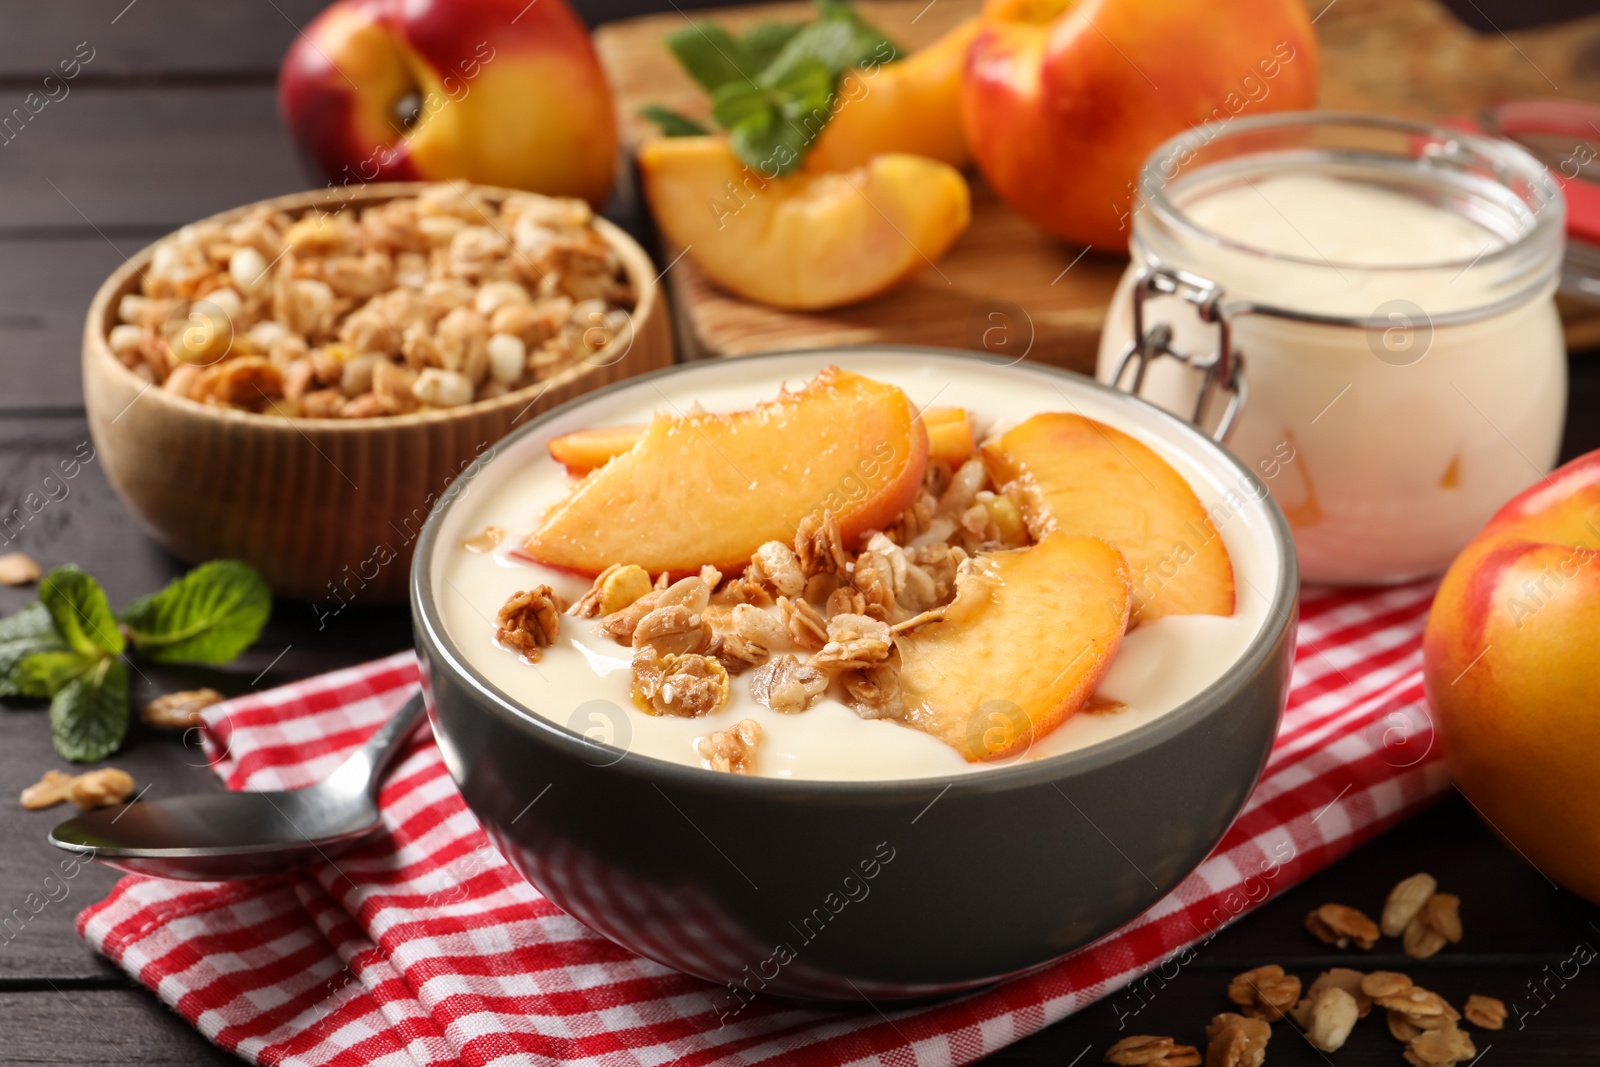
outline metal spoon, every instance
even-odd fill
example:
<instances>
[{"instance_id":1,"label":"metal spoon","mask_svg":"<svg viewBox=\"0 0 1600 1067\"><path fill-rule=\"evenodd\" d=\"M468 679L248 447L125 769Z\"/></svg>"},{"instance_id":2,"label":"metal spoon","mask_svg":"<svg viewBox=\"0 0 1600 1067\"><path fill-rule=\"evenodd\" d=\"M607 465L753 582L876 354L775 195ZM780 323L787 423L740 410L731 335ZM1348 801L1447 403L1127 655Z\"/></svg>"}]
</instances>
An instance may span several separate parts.
<instances>
[{"instance_id":1,"label":"metal spoon","mask_svg":"<svg viewBox=\"0 0 1600 1067\"><path fill-rule=\"evenodd\" d=\"M175 879L236 880L284 872L333 855L360 842L380 826L376 800L381 781L415 726L423 719L424 701L419 691L323 782L300 789L266 792L221 792L134 803L88 812L56 826L49 837L56 846L126 871Z\"/></svg>"}]
</instances>

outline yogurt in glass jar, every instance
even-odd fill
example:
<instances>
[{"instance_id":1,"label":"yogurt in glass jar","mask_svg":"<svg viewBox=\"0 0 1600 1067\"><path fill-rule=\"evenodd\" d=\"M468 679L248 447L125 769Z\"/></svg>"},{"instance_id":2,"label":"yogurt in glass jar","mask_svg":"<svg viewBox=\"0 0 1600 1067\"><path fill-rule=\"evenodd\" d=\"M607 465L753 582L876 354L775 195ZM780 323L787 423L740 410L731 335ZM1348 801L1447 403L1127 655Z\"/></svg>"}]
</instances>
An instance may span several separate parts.
<instances>
[{"instance_id":1,"label":"yogurt in glass jar","mask_svg":"<svg viewBox=\"0 0 1600 1067\"><path fill-rule=\"evenodd\" d=\"M1558 188L1543 166L1518 146L1424 124L1372 117L1300 112L1198 127L1160 146L1142 169L1129 268L1113 300L1099 351L1098 375L1211 430L1268 484L1292 526L1305 579L1347 583L1400 581L1441 571L1502 503L1550 471L1558 454L1566 391L1565 348L1554 299L1563 250L1564 205Z\"/></svg>"}]
</instances>

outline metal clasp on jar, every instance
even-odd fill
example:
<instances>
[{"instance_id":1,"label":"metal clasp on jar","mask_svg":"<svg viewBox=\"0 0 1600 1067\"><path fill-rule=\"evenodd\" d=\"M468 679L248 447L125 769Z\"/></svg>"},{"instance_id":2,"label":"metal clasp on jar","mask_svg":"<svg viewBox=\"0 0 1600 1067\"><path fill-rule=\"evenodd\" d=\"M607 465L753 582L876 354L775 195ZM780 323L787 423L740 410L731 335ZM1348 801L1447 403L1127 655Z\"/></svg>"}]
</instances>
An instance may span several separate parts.
<instances>
[{"instance_id":1,"label":"metal clasp on jar","mask_svg":"<svg viewBox=\"0 0 1600 1067\"><path fill-rule=\"evenodd\" d=\"M1125 373L1132 364L1134 377L1128 392L1140 396L1149 362L1160 357L1170 357L1202 373L1202 378L1190 422L1202 430L1214 390L1227 395L1227 404L1212 436L1219 442L1224 442L1235 424L1247 396L1242 357L1232 349L1230 320L1222 301L1222 289L1206 279L1173 269L1146 265L1136 277L1131 295L1133 338L1119 356L1109 384L1122 390ZM1173 330L1168 323L1145 329L1145 302L1150 296L1174 295L1193 305L1201 322L1217 326L1218 342L1214 353L1185 353L1172 347Z\"/></svg>"}]
</instances>

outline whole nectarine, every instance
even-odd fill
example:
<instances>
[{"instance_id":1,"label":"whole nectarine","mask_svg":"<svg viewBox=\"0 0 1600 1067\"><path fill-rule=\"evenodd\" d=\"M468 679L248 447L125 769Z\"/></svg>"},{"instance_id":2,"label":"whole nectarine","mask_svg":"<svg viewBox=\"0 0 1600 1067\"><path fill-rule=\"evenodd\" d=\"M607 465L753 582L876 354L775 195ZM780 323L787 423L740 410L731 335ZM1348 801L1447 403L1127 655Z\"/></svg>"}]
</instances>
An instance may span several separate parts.
<instances>
[{"instance_id":1,"label":"whole nectarine","mask_svg":"<svg viewBox=\"0 0 1600 1067\"><path fill-rule=\"evenodd\" d=\"M1424 638L1425 685L1441 744L1455 783L1491 825L1547 876L1600 904L1600 684L1600 450L1572 461L1504 506L1450 566L1431 610Z\"/></svg>"},{"instance_id":2,"label":"whole nectarine","mask_svg":"<svg viewBox=\"0 0 1600 1067\"><path fill-rule=\"evenodd\" d=\"M357 184L370 181L458 179L585 199L598 208L611 187L617 150L616 122L609 87L585 27L565 0L338 0L305 27L284 58L279 77L279 110L302 147L334 184Z\"/></svg>"},{"instance_id":3,"label":"whole nectarine","mask_svg":"<svg viewBox=\"0 0 1600 1067\"><path fill-rule=\"evenodd\" d=\"M1137 175L1146 157L1163 141L1192 126L1224 124L1237 115L1312 107L1317 85L1317 42L1301 0L1229 0L1225 3L1195 3L1190 0L1108 0L1092 4L1066 0L986 0L982 27L969 52L961 106L967 141L986 180L1004 200L1055 236L1109 250L1126 251Z\"/></svg>"}]
</instances>

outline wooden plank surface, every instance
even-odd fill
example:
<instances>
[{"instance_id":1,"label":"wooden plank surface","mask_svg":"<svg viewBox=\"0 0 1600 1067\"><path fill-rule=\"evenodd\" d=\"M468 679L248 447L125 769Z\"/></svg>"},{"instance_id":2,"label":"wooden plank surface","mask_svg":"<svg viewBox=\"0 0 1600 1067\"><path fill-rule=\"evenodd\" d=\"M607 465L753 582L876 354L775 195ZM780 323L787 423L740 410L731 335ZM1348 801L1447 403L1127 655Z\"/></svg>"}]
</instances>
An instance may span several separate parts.
<instances>
[{"instance_id":1,"label":"wooden plank surface","mask_svg":"<svg viewBox=\"0 0 1600 1067\"><path fill-rule=\"evenodd\" d=\"M0 1061L10 1067L38 1067L68 1065L79 1067L108 1063L125 1065L148 1064L169 1067L236 1067L241 1061L212 1045L180 1017L155 1001L147 992L128 989L86 989L48 983L28 992L0 992Z\"/></svg>"},{"instance_id":2,"label":"wooden plank surface","mask_svg":"<svg viewBox=\"0 0 1600 1067\"><path fill-rule=\"evenodd\" d=\"M736 355L785 347L911 341L979 348L1009 358L1025 347L1030 358L1091 373L1107 305L1126 258L1095 253L1078 260L1080 249L1052 239L999 201L973 176L974 210L971 228L941 259L898 290L848 308L808 313L769 308L727 293L710 282L687 255L668 271L686 357ZM1435 119L1469 115L1501 99L1554 94L1600 101L1600 14L1510 35L1473 33L1434 0L1309 0L1322 48L1320 103L1325 108ZM675 11L602 27L596 45L617 90L626 141L635 143L654 129L636 113L641 105L657 102L699 118L708 114L707 98L661 45L661 37L690 23L689 15ZM980 8L978 0L862 0L861 10L890 36L915 50ZM726 8L707 15L737 31L765 18L806 18L808 4L790 3ZM1595 312L1575 309L1573 344L1593 343ZM679 249L662 248L663 261L671 261Z\"/></svg>"},{"instance_id":3,"label":"wooden plank surface","mask_svg":"<svg viewBox=\"0 0 1600 1067\"><path fill-rule=\"evenodd\" d=\"M153 75L176 81L203 75L235 81L251 79L270 83L282 55L298 31L325 5L328 0L244 0L226 4L208 0L8 0L0 5L0 77L18 98L47 73L61 73L60 61L76 54L80 43L88 45L83 55L92 56L69 88L111 78Z\"/></svg>"},{"instance_id":4,"label":"wooden plank surface","mask_svg":"<svg viewBox=\"0 0 1600 1067\"><path fill-rule=\"evenodd\" d=\"M269 86L216 86L177 89L96 87L78 89L58 103L46 105L0 152L6 174L0 201L0 235L70 227L92 235L100 231L126 255L140 243L123 232L127 227L170 229L239 204L324 184L303 167L277 117L274 89Z\"/></svg>"}]
</instances>

